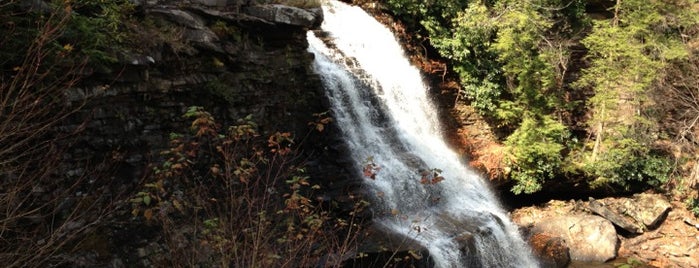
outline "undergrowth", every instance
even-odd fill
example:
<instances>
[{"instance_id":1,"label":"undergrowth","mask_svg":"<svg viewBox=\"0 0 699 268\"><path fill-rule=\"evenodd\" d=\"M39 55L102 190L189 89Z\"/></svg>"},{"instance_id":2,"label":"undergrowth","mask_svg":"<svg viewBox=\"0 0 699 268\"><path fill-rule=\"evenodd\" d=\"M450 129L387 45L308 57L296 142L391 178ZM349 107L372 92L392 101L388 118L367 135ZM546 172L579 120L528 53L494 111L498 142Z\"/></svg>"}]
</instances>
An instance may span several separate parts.
<instances>
[{"instance_id":1,"label":"undergrowth","mask_svg":"<svg viewBox=\"0 0 699 268\"><path fill-rule=\"evenodd\" d=\"M183 134L171 134L171 148L161 153L162 161L152 166L152 171L144 183L141 191L132 197L133 215L142 219L146 225L158 226L169 253L149 257L154 265L173 267L210 266L231 267L338 267L343 260L354 256L361 224L356 216L368 203L360 201L356 202L353 210L345 218L332 213L333 204L322 205L312 198L322 187L310 182L297 153L297 145L289 133L280 132L264 137L258 133L257 126L249 117L238 121L236 125L222 129L210 114L199 107L191 107L184 116L192 120L191 132Z\"/></svg>"}]
</instances>

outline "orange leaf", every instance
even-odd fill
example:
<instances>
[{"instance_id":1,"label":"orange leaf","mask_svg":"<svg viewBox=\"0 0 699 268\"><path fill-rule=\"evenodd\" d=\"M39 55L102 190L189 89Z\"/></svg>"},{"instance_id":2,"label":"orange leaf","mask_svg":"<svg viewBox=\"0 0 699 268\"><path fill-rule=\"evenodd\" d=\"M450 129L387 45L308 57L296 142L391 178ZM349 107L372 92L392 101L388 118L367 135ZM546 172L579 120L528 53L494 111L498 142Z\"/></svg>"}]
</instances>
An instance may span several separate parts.
<instances>
[{"instance_id":1,"label":"orange leaf","mask_svg":"<svg viewBox=\"0 0 699 268\"><path fill-rule=\"evenodd\" d=\"M146 220L150 221L153 217L153 213L152 209L146 209L144 212L144 216L146 219Z\"/></svg>"},{"instance_id":2,"label":"orange leaf","mask_svg":"<svg viewBox=\"0 0 699 268\"><path fill-rule=\"evenodd\" d=\"M440 176L436 176L438 177L434 177L432 180L432 184L435 184L440 182L444 180L444 177Z\"/></svg>"}]
</instances>

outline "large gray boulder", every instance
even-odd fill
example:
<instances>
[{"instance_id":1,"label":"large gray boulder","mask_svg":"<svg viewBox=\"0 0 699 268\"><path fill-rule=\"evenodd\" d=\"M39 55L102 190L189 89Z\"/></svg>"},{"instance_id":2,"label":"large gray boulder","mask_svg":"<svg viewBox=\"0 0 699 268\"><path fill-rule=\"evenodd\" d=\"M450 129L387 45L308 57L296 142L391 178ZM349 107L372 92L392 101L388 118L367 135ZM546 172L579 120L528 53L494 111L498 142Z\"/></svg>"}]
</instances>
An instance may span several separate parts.
<instances>
[{"instance_id":1,"label":"large gray boulder","mask_svg":"<svg viewBox=\"0 0 699 268\"><path fill-rule=\"evenodd\" d=\"M557 216L545 219L535 224L531 230L533 234L544 233L564 239L569 249L570 255L570 259L579 261L594 262L605 262L616 257L619 244L616 231L613 225L607 220L599 216L587 215L571 215L569 216Z\"/></svg>"}]
</instances>

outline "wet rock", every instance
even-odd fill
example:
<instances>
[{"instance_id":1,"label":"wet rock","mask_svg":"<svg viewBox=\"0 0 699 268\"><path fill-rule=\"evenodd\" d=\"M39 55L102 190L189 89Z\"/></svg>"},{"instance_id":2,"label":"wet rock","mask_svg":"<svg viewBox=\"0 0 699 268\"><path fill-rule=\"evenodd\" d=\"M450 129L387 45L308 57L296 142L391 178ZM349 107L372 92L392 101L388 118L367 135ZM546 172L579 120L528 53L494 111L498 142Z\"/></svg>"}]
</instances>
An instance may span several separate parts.
<instances>
[{"instance_id":1,"label":"wet rock","mask_svg":"<svg viewBox=\"0 0 699 268\"><path fill-rule=\"evenodd\" d=\"M428 250L419 243L415 238L396 233L385 227L380 225L371 225L365 230L364 235L361 239L362 245L358 248L357 253L352 256L341 256L342 262L342 267L435 267L434 261L430 256ZM322 264L317 267L328 267L333 266L333 258L341 257L336 254L331 254L321 259Z\"/></svg>"},{"instance_id":2,"label":"wet rock","mask_svg":"<svg viewBox=\"0 0 699 268\"><path fill-rule=\"evenodd\" d=\"M585 215L572 215L570 216L558 216L545 219L535 224L532 229L532 233L546 233L556 237L562 238L568 245L571 259L581 261L605 262L616 257L619 244L615 228L609 221L599 216Z\"/></svg>"},{"instance_id":3,"label":"wet rock","mask_svg":"<svg viewBox=\"0 0 699 268\"><path fill-rule=\"evenodd\" d=\"M535 255L538 259L542 268L560 268L567 267L571 260L569 249L566 241L562 238L546 233L537 233L530 236L528 241Z\"/></svg>"},{"instance_id":4,"label":"wet rock","mask_svg":"<svg viewBox=\"0 0 699 268\"><path fill-rule=\"evenodd\" d=\"M456 242L460 245L460 250L464 257L463 263L465 267L484 267L480 260L480 255L476 247L476 243L475 238L473 234L469 232L463 232L455 237L454 240Z\"/></svg>"}]
</instances>

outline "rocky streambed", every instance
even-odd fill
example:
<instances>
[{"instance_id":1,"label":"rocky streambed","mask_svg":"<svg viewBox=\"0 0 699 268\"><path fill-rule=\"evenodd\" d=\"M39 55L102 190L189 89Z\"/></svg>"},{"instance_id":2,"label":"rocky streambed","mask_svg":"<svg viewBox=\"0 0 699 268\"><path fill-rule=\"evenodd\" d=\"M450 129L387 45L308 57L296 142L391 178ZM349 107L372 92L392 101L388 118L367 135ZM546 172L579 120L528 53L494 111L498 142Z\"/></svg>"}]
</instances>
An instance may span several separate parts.
<instances>
[{"instance_id":1,"label":"rocky streambed","mask_svg":"<svg viewBox=\"0 0 699 268\"><path fill-rule=\"evenodd\" d=\"M514 222L520 226L529 242L545 267L699 267L699 220L688 211L681 200L670 199L660 194L648 193L641 193L628 197L613 197L598 199L561 201L553 200L541 205L518 208L510 212Z\"/></svg>"}]
</instances>

